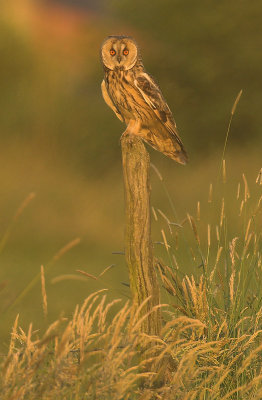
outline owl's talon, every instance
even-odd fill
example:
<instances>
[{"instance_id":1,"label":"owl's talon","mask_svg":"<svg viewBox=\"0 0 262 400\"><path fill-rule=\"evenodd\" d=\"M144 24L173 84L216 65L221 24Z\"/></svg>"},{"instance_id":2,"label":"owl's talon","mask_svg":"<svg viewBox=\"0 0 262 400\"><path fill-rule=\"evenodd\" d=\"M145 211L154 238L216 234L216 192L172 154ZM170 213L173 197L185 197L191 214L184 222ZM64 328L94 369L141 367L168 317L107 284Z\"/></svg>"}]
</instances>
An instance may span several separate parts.
<instances>
[{"instance_id":1,"label":"owl's talon","mask_svg":"<svg viewBox=\"0 0 262 400\"><path fill-rule=\"evenodd\" d=\"M125 131L122 134L120 138L120 141L126 137L129 136L135 135L137 132L137 127L140 125L139 122L132 120L130 120Z\"/></svg>"}]
</instances>

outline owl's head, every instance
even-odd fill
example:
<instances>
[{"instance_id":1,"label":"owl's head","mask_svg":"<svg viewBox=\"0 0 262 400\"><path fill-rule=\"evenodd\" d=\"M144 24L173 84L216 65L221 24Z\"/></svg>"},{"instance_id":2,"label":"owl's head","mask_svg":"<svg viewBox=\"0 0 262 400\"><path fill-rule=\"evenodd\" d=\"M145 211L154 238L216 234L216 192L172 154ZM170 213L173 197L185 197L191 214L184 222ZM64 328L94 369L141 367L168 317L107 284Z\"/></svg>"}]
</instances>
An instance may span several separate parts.
<instances>
[{"instance_id":1,"label":"owl's head","mask_svg":"<svg viewBox=\"0 0 262 400\"><path fill-rule=\"evenodd\" d=\"M135 42L131 37L125 36L109 36L102 45L101 52L102 61L105 66L106 67L111 70L115 70L119 69L124 70L128 70L132 68L136 63L138 59L138 50L137 46Z\"/></svg>"}]
</instances>

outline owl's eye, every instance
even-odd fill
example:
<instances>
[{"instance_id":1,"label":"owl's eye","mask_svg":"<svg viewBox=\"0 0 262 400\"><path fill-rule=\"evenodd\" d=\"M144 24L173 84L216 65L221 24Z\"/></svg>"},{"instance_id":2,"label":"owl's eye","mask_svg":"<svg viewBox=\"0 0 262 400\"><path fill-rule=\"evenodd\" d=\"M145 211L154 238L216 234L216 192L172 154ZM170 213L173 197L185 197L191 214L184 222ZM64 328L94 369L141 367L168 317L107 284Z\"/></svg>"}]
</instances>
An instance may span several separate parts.
<instances>
[{"instance_id":1,"label":"owl's eye","mask_svg":"<svg viewBox=\"0 0 262 400\"><path fill-rule=\"evenodd\" d=\"M127 56L129 54L129 50L128 49L124 49L123 52L123 54Z\"/></svg>"},{"instance_id":2,"label":"owl's eye","mask_svg":"<svg viewBox=\"0 0 262 400\"><path fill-rule=\"evenodd\" d=\"M110 50L110 55L114 56L116 53L117 52L113 49Z\"/></svg>"}]
</instances>

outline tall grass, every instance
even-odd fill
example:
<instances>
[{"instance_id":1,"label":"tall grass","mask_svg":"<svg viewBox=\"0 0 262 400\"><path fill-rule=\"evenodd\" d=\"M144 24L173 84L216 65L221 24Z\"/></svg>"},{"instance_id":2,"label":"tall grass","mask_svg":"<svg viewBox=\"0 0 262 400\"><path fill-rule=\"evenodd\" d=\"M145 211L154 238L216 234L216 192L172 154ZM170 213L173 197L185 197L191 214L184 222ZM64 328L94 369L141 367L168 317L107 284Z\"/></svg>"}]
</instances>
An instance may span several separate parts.
<instances>
[{"instance_id":1,"label":"tall grass","mask_svg":"<svg viewBox=\"0 0 262 400\"><path fill-rule=\"evenodd\" d=\"M247 180L243 174L241 183L237 186L235 211L238 221L232 228L230 220L234 215L227 215L226 188L217 208L216 193L210 190L207 203L216 215L212 217L213 224L208 220L202 220L200 203L196 208L196 216L190 215L180 224L174 224L166 217L165 221L168 226L168 233L163 229L163 243L168 253L168 264L156 259L156 267L165 292L164 296L167 304L162 305L162 331L158 337L141 334L139 328L142 321L131 312L131 304L116 300L107 303L105 290L94 293L87 298L81 307L77 306L71 319L62 318L54 322L41 338L31 323L26 333L19 325L18 315L12 330L9 351L1 366L1 399L123 399L262 399L262 366L261 362L262 346L262 298L261 294L262 274L262 241L261 234L262 196L258 193L257 198L252 198ZM178 265L176 257L176 232L184 232L183 239L191 249L196 261L201 260L199 268L191 276L183 275L183 265ZM43 300L43 315L47 314L48 295L45 289L45 278L43 267L41 273ZM221 173L224 186L227 180L225 162ZM155 214L163 216L163 212L155 210Z\"/></svg>"}]
</instances>

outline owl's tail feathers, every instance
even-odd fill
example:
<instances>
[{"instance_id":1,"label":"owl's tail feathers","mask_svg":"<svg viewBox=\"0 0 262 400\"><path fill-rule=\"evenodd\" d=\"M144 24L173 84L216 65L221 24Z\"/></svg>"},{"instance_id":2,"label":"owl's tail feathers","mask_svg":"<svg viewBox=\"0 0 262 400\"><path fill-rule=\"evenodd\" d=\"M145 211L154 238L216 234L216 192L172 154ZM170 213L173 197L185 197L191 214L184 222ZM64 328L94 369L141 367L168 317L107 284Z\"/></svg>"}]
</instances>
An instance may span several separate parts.
<instances>
[{"instance_id":1,"label":"owl's tail feathers","mask_svg":"<svg viewBox=\"0 0 262 400\"><path fill-rule=\"evenodd\" d=\"M184 165L188 163L188 156L178 133L176 129L172 129L171 134L168 132L167 136L165 131L162 134L164 151L162 152L172 159L179 163Z\"/></svg>"},{"instance_id":2,"label":"owl's tail feathers","mask_svg":"<svg viewBox=\"0 0 262 400\"><path fill-rule=\"evenodd\" d=\"M143 137L154 149L162 153L166 156L174 160L179 163L184 165L188 163L188 156L180 139L177 140L175 136L167 135L159 135L159 133L156 135L151 132L152 131L147 131L147 135Z\"/></svg>"},{"instance_id":3,"label":"owl's tail feathers","mask_svg":"<svg viewBox=\"0 0 262 400\"><path fill-rule=\"evenodd\" d=\"M170 149L171 151L162 152L164 153L164 154L177 162L181 164L186 165L188 162L189 161L188 156L184 148L184 147L177 143L175 147L174 145L174 149Z\"/></svg>"}]
</instances>

